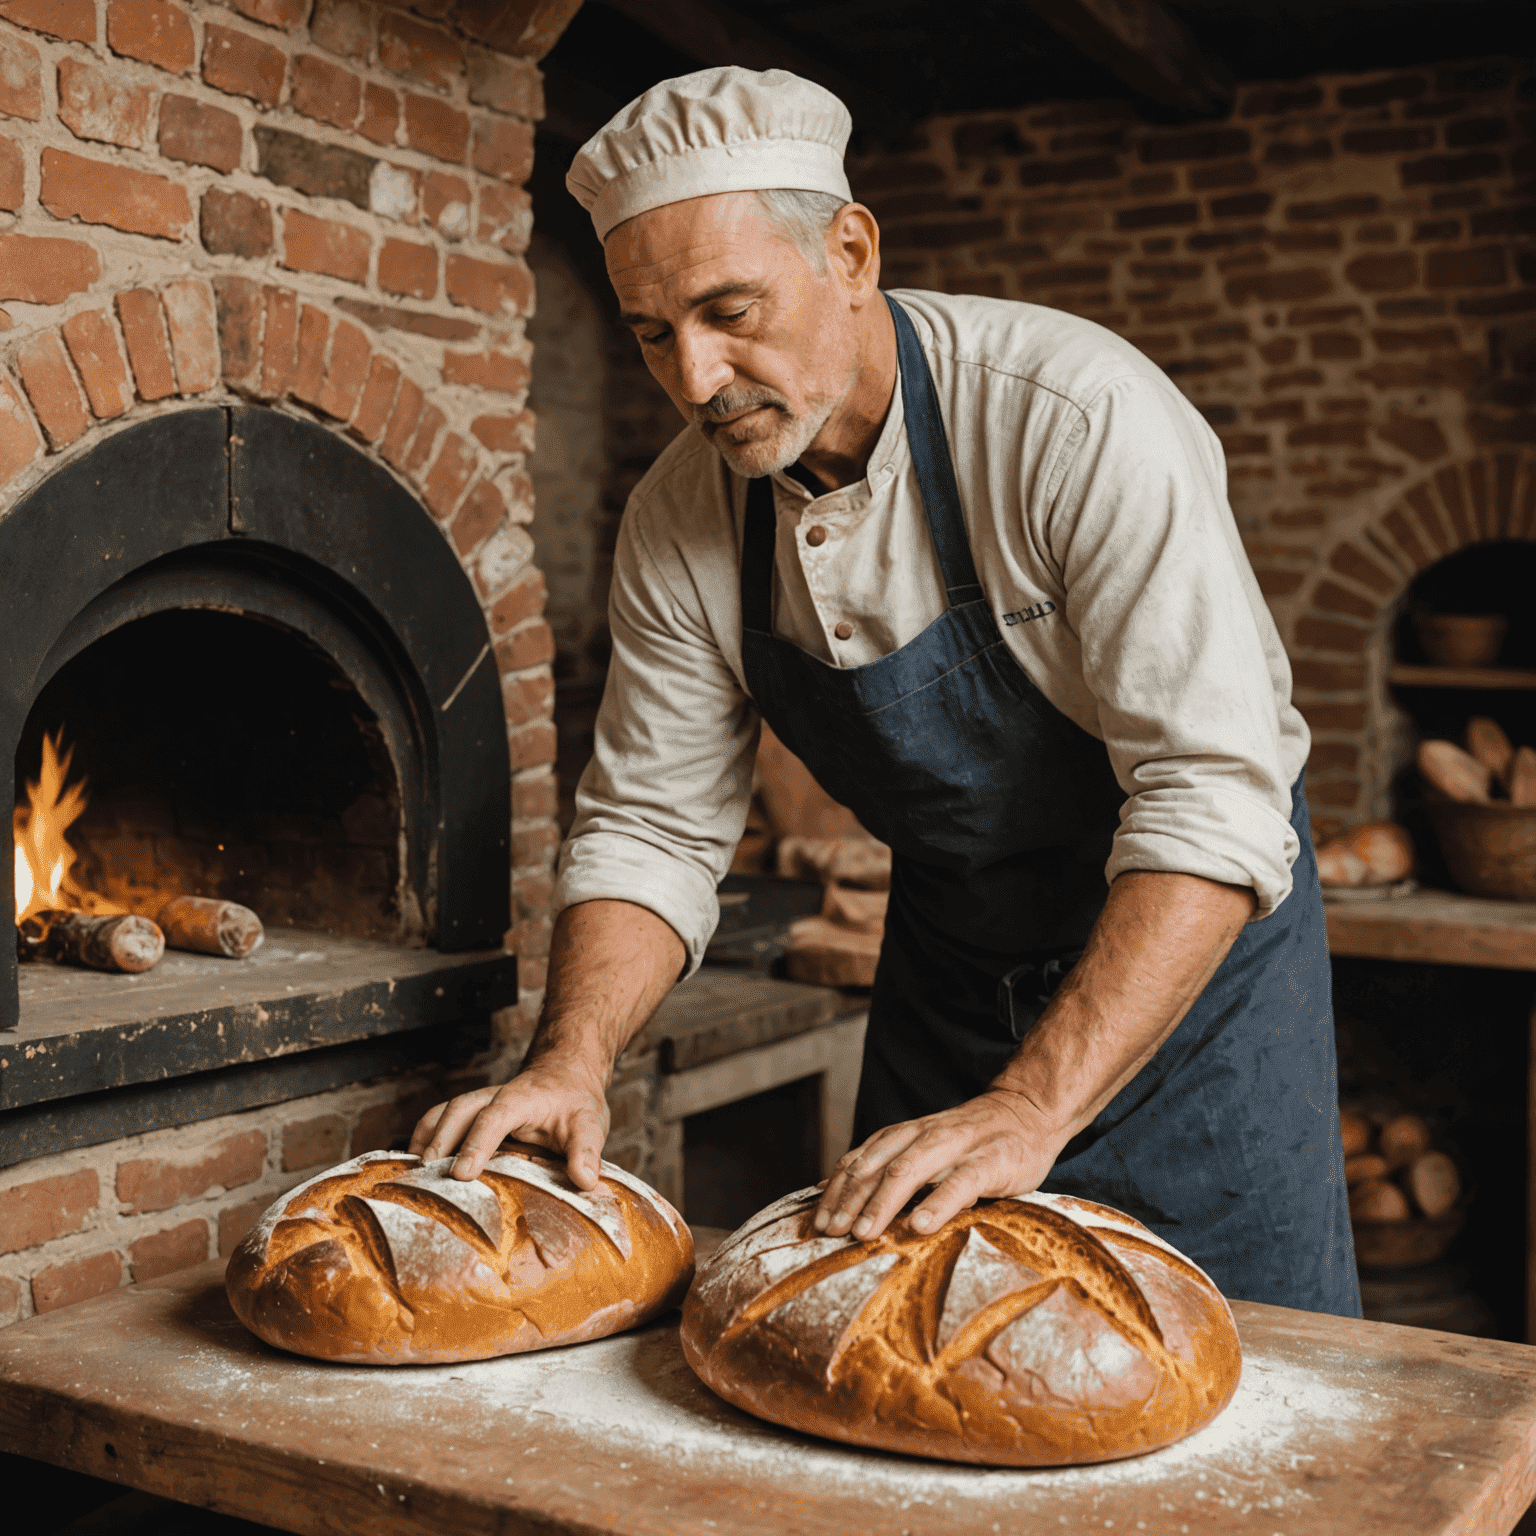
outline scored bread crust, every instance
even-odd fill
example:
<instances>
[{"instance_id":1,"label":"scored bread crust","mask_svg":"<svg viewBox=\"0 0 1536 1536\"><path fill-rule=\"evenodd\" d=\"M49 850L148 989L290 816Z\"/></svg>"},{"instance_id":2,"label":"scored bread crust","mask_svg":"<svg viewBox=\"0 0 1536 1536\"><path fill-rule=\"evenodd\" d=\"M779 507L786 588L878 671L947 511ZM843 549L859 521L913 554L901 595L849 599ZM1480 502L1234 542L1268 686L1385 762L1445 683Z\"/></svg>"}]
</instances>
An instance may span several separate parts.
<instances>
[{"instance_id":1,"label":"scored bread crust","mask_svg":"<svg viewBox=\"0 0 1536 1536\"><path fill-rule=\"evenodd\" d=\"M597 1189L584 1192L569 1179L560 1160L522 1147L501 1150L473 1182L450 1177L452 1158L426 1163L409 1153L367 1153L297 1186L269 1208L235 1250L226 1272L226 1291L239 1320L268 1343L310 1357L359 1364L441 1363L485 1358L601 1338L645 1322L681 1302L694 1269L694 1247L689 1229L668 1202L643 1182L604 1161Z\"/></svg>"},{"instance_id":2,"label":"scored bread crust","mask_svg":"<svg viewBox=\"0 0 1536 1536\"><path fill-rule=\"evenodd\" d=\"M1090 1201L1040 1193L979 1203L931 1235L916 1234L903 1216L873 1243L816 1234L811 1222L821 1191L814 1187L783 1198L744 1225L704 1264L684 1305L681 1338L689 1364L718 1395L760 1417L826 1438L923 1456L992 1465L1045 1466L1108 1461L1164 1447L1209 1424L1233 1396L1241 1373L1241 1349L1230 1311L1212 1280L1173 1247L1129 1216Z\"/></svg>"}]
</instances>

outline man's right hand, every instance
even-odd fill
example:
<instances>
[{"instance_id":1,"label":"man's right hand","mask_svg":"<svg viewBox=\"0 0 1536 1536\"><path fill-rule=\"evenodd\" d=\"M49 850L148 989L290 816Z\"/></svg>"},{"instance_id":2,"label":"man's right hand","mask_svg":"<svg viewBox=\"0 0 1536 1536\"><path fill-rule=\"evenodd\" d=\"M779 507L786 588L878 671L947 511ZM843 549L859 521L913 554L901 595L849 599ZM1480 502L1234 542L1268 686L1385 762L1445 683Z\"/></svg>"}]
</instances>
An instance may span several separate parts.
<instances>
[{"instance_id":1,"label":"man's right hand","mask_svg":"<svg viewBox=\"0 0 1536 1536\"><path fill-rule=\"evenodd\" d=\"M603 1088L590 1074L543 1057L504 1085L479 1089L433 1107L417 1123L409 1149L429 1161L458 1153L451 1171L455 1179L475 1179L506 1137L564 1153L571 1179L581 1188L590 1190L598 1185L601 1155L609 1127L609 1112Z\"/></svg>"}]
</instances>

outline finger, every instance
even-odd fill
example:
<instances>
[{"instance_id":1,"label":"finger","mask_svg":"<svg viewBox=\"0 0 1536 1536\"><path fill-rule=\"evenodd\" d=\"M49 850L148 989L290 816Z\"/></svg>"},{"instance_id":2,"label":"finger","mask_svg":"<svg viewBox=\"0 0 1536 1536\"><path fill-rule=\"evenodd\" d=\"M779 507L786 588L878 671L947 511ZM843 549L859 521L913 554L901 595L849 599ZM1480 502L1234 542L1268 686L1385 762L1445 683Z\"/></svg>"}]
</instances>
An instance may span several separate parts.
<instances>
[{"instance_id":1,"label":"finger","mask_svg":"<svg viewBox=\"0 0 1536 1536\"><path fill-rule=\"evenodd\" d=\"M878 1186L892 1160L901 1156L924 1132L923 1123L914 1121L886 1128L849 1156L846 1165L834 1175L819 1204L815 1226L831 1235L842 1235L854 1227L870 1195Z\"/></svg>"},{"instance_id":2,"label":"finger","mask_svg":"<svg viewBox=\"0 0 1536 1536\"><path fill-rule=\"evenodd\" d=\"M925 1185L947 1175L958 1157L963 1154L968 1137L948 1129L926 1133L915 1141L908 1150L888 1163L878 1184L869 1194L852 1228L852 1235L868 1242L879 1237L916 1192Z\"/></svg>"},{"instance_id":3,"label":"finger","mask_svg":"<svg viewBox=\"0 0 1536 1536\"><path fill-rule=\"evenodd\" d=\"M933 1192L923 1200L913 1212L910 1221L914 1230L924 1234L936 1231L962 1210L970 1208L986 1191L990 1182L986 1168L974 1162L963 1161L939 1179Z\"/></svg>"},{"instance_id":4,"label":"finger","mask_svg":"<svg viewBox=\"0 0 1536 1536\"><path fill-rule=\"evenodd\" d=\"M494 1096L495 1090L489 1088L458 1096L446 1104L422 1155L426 1162L450 1156L459 1143L464 1133L480 1111Z\"/></svg>"},{"instance_id":5,"label":"finger","mask_svg":"<svg viewBox=\"0 0 1536 1536\"><path fill-rule=\"evenodd\" d=\"M446 1102L434 1106L421 1117L414 1128L408 1150L412 1155L420 1155L425 1147L430 1144L433 1133L447 1106Z\"/></svg>"},{"instance_id":6,"label":"finger","mask_svg":"<svg viewBox=\"0 0 1536 1536\"><path fill-rule=\"evenodd\" d=\"M596 1188L600 1180L602 1148L606 1140L607 1127L603 1122L603 1118L593 1110L583 1109L574 1116L566 1148L567 1166L570 1177L580 1188L588 1190Z\"/></svg>"},{"instance_id":7,"label":"finger","mask_svg":"<svg viewBox=\"0 0 1536 1536\"><path fill-rule=\"evenodd\" d=\"M529 1123L529 1105L525 1095L518 1093L498 1097L476 1115L464 1136L451 1172L459 1180L471 1180L476 1178L507 1136L513 1135L525 1140L540 1127Z\"/></svg>"}]
</instances>

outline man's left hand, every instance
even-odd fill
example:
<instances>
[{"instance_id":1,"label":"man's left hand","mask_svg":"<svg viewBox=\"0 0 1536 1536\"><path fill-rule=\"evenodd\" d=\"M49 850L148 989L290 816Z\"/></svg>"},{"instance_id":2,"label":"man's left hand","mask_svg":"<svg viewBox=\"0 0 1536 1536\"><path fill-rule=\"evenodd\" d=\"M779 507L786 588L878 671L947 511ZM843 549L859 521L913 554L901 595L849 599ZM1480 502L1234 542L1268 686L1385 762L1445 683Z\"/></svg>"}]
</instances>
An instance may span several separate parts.
<instances>
[{"instance_id":1,"label":"man's left hand","mask_svg":"<svg viewBox=\"0 0 1536 1536\"><path fill-rule=\"evenodd\" d=\"M995 1088L952 1109L884 1128L841 1159L820 1200L815 1219L816 1230L836 1237L849 1233L863 1241L877 1238L917 1191L930 1183L934 1189L913 1211L910 1224L919 1232L932 1232L980 1198L1011 1196L1032 1191L1045 1178L1067 1137L1046 1131L1036 1107L1021 1094Z\"/></svg>"}]
</instances>

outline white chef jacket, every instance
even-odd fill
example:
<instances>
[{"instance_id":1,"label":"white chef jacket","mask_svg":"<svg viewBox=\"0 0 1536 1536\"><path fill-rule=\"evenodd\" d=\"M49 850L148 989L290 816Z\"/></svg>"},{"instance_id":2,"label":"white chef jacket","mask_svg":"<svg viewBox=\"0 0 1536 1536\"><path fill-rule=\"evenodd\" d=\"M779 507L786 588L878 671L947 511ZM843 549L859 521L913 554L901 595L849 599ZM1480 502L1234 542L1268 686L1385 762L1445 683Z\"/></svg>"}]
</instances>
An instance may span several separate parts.
<instances>
[{"instance_id":1,"label":"white chef jacket","mask_svg":"<svg viewBox=\"0 0 1536 1536\"><path fill-rule=\"evenodd\" d=\"M1223 451L1207 424L1154 363L1099 325L1049 308L988 298L893 290L912 318L936 387L980 583L1012 657L1054 706L1103 743L1126 799L1105 871L1107 881L1126 870L1180 871L1254 889L1261 918L1288 895L1299 842L1290 824L1291 788L1309 753L1309 729L1290 701L1290 665L1244 553L1226 497ZM741 836L749 800L759 721L742 673L739 569L747 485L691 425L662 454L631 495L618 538L609 603L613 650L592 759L577 789L576 817L561 854L553 909L613 897L648 907L677 931L695 968L719 919L715 892ZM942 614L947 602L909 450L899 383L862 481L817 497L787 473L772 476L777 525L772 630L832 667L861 667L902 647Z\"/></svg>"}]
</instances>

